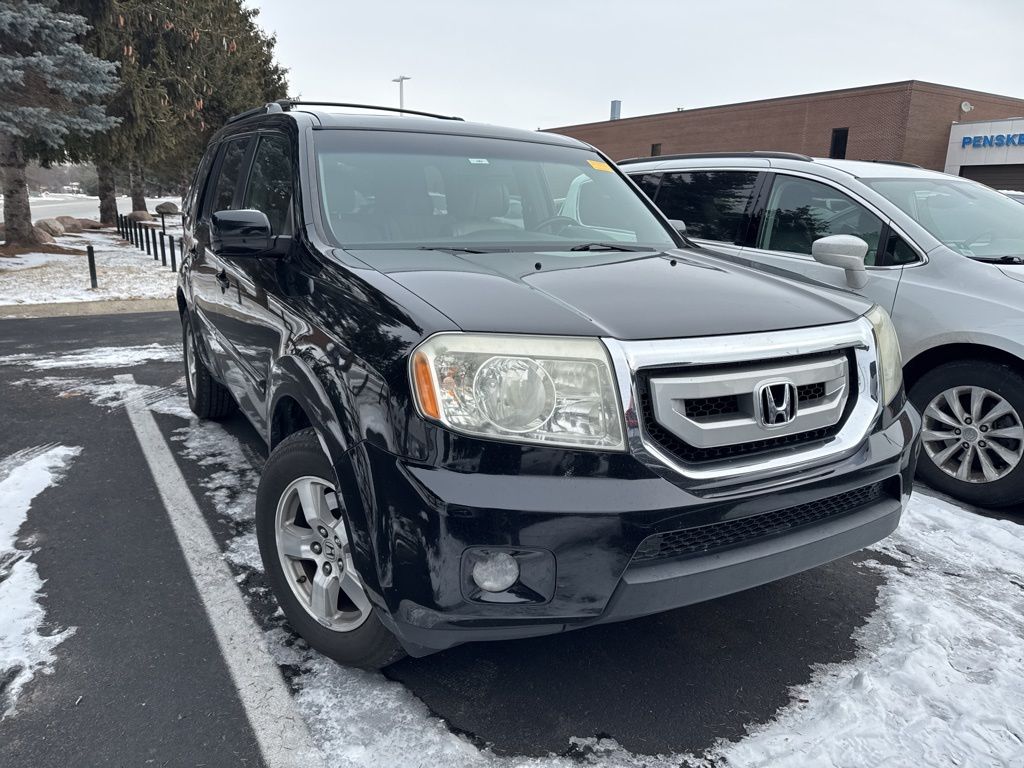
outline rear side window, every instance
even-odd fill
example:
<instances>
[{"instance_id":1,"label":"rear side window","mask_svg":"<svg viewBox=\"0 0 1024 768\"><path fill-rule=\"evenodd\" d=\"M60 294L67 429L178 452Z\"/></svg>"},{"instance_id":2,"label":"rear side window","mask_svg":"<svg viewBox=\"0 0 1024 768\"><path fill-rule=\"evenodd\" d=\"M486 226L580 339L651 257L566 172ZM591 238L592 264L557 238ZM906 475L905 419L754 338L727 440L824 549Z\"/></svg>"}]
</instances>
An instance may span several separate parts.
<instances>
[{"instance_id":1,"label":"rear side window","mask_svg":"<svg viewBox=\"0 0 1024 768\"><path fill-rule=\"evenodd\" d=\"M202 191L205 186L216 153L214 147L209 147L201 160L195 175L182 203L183 222L186 227L191 226L198 213L198 208L202 199Z\"/></svg>"},{"instance_id":2,"label":"rear side window","mask_svg":"<svg viewBox=\"0 0 1024 768\"><path fill-rule=\"evenodd\" d=\"M668 218L684 221L689 236L709 240L734 243L738 240L757 181L757 172L729 171L695 171L691 172L664 174L657 196L657 204Z\"/></svg>"},{"instance_id":3,"label":"rear side window","mask_svg":"<svg viewBox=\"0 0 1024 768\"><path fill-rule=\"evenodd\" d=\"M221 155L221 161L217 176L216 183L210 196L211 201L206 210L213 212L232 209L243 161L246 156L249 143L249 137L233 140L225 143Z\"/></svg>"},{"instance_id":4,"label":"rear side window","mask_svg":"<svg viewBox=\"0 0 1024 768\"><path fill-rule=\"evenodd\" d=\"M629 176L641 189L645 194L653 200L658 190L660 179L660 174L636 174Z\"/></svg>"},{"instance_id":5,"label":"rear side window","mask_svg":"<svg viewBox=\"0 0 1024 768\"><path fill-rule=\"evenodd\" d=\"M254 155L245 197L243 201L243 208L259 210L266 214L274 235L289 235L293 234L292 211L293 180L292 173L292 159L289 140L285 136L269 135L260 138Z\"/></svg>"},{"instance_id":6,"label":"rear side window","mask_svg":"<svg viewBox=\"0 0 1024 768\"><path fill-rule=\"evenodd\" d=\"M861 205L831 186L803 178L780 175L776 177L762 223L758 246L762 249L810 255L812 243L820 238L832 235L845 234L859 237L868 243L868 252L864 263L870 266L876 266L883 222Z\"/></svg>"}]
</instances>

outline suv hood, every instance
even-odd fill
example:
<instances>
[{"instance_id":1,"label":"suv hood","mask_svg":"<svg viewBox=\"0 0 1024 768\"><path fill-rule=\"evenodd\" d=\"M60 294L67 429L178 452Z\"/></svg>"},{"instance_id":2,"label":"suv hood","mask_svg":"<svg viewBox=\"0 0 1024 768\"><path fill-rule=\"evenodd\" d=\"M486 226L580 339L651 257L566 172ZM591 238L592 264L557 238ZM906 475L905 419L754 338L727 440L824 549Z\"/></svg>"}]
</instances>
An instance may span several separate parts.
<instances>
[{"instance_id":1,"label":"suv hood","mask_svg":"<svg viewBox=\"0 0 1024 768\"><path fill-rule=\"evenodd\" d=\"M694 249L654 253L588 252L584 254L517 252L466 254L441 251L359 249L350 253L422 298L443 313L464 331L612 337L625 340L693 337L770 331L847 322L866 312L870 304L853 295L825 292L717 259L711 254Z\"/></svg>"}]
</instances>

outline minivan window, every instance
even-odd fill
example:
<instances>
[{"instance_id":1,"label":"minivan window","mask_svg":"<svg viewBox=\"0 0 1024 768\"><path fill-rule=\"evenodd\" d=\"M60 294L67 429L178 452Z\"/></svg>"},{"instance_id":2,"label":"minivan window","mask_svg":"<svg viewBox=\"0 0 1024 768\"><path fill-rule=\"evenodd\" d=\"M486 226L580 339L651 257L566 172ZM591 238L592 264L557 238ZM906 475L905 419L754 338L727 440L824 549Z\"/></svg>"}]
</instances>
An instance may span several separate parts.
<instances>
[{"instance_id":1,"label":"minivan window","mask_svg":"<svg viewBox=\"0 0 1024 768\"><path fill-rule=\"evenodd\" d=\"M857 236L869 244L865 264L876 265L883 222L864 207L833 187L800 177L780 175L775 179L763 219L757 245L763 249L809 255L814 241L826 236L844 234Z\"/></svg>"},{"instance_id":2,"label":"minivan window","mask_svg":"<svg viewBox=\"0 0 1024 768\"><path fill-rule=\"evenodd\" d=\"M999 192L979 184L953 179L902 178L898 179L862 179L862 181L902 210L942 243L965 256L980 258L995 258L1007 256L1024 256L1024 207Z\"/></svg>"},{"instance_id":3,"label":"minivan window","mask_svg":"<svg viewBox=\"0 0 1024 768\"><path fill-rule=\"evenodd\" d=\"M673 237L635 191L599 155L587 149L525 141L405 132L324 130L315 134L320 203L329 237L340 245L376 248L397 246L422 247L492 248L496 250L567 250L575 246L598 242L617 242L654 249L675 248Z\"/></svg>"},{"instance_id":4,"label":"minivan window","mask_svg":"<svg viewBox=\"0 0 1024 768\"><path fill-rule=\"evenodd\" d=\"M233 140L225 143L222 153L222 158L210 205L207 209L211 213L216 211L232 209L236 190L243 161L246 155L249 143L249 137Z\"/></svg>"},{"instance_id":5,"label":"minivan window","mask_svg":"<svg viewBox=\"0 0 1024 768\"><path fill-rule=\"evenodd\" d=\"M254 157L244 200L242 207L261 211L267 215L274 235L292 235L291 213L293 184L292 175L292 163L289 140L285 137L278 135L268 135L260 138Z\"/></svg>"},{"instance_id":6,"label":"minivan window","mask_svg":"<svg viewBox=\"0 0 1024 768\"><path fill-rule=\"evenodd\" d=\"M685 224L689 235L696 238L733 243L741 237L741 229L757 180L757 173L734 171L696 171L683 173L669 173L664 176L657 197L657 204L668 218L682 220Z\"/></svg>"}]
</instances>

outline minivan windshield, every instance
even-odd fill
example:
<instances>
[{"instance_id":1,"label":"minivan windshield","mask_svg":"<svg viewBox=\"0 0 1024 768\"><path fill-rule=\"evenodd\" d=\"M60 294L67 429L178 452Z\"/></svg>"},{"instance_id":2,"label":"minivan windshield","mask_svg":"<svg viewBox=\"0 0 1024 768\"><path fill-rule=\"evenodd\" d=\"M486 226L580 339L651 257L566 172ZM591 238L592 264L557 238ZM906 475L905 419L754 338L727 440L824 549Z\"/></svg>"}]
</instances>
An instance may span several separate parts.
<instances>
[{"instance_id":1,"label":"minivan windshield","mask_svg":"<svg viewBox=\"0 0 1024 768\"><path fill-rule=\"evenodd\" d=\"M974 183L954 179L900 178L896 179L862 179L862 181L900 208L945 245L966 256L981 259L994 259L1024 256L1024 206L990 188Z\"/></svg>"},{"instance_id":2,"label":"minivan windshield","mask_svg":"<svg viewBox=\"0 0 1024 768\"><path fill-rule=\"evenodd\" d=\"M656 250L676 247L672 236L635 191L594 151L536 142L403 131L323 130L315 132L320 204L328 236L340 246L367 248L448 248L465 251L537 250L578 252Z\"/></svg>"}]
</instances>

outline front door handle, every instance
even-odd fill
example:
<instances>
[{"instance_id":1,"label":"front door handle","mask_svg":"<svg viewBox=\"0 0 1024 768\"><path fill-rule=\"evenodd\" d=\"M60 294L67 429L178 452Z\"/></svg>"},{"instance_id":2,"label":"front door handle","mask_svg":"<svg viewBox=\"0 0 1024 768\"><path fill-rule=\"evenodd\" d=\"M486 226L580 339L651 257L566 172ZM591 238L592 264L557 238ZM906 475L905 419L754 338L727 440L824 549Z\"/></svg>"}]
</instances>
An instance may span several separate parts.
<instances>
[{"instance_id":1,"label":"front door handle","mask_svg":"<svg viewBox=\"0 0 1024 768\"><path fill-rule=\"evenodd\" d=\"M222 269L216 273L216 279L220 286L222 290L222 292L226 292L230 285L230 281L228 275L224 269Z\"/></svg>"}]
</instances>

